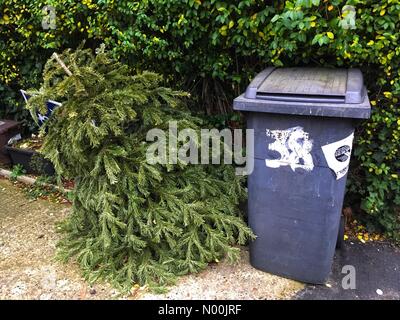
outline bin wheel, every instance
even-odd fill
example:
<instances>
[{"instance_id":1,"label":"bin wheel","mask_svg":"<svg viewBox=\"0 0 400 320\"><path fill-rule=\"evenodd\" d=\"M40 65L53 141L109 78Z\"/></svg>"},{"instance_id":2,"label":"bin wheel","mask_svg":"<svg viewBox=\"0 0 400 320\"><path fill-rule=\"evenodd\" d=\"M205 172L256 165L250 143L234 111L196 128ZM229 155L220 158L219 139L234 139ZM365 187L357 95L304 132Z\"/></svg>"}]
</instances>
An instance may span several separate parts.
<instances>
[{"instance_id":1,"label":"bin wheel","mask_svg":"<svg viewBox=\"0 0 400 320\"><path fill-rule=\"evenodd\" d=\"M337 240L336 247L337 249L341 249L343 246L344 242L345 224L345 217L342 215L341 214L339 227Z\"/></svg>"}]
</instances>

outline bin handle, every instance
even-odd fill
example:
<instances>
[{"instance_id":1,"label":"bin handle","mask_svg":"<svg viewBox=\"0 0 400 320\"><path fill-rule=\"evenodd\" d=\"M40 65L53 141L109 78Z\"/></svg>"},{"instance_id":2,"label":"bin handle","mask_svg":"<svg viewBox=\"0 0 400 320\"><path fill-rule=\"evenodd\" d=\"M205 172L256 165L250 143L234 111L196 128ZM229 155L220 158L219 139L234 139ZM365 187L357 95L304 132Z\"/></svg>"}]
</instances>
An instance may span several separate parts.
<instances>
[{"instance_id":1,"label":"bin handle","mask_svg":"<svg viewBox=\"0 0 400 320\"><path fill-rule=\"evenodd\" d=\"M248 86L245 93L245 98L251 99L255 99L257 94L258 89L260 86L264 81L276 68L277 67L268 67L258 74L251 82Z\"/></svg>"},{"instance_id":2,"label":"bin handle","mask_svg":"<svg viewBox=\"0 0 400 320\"><path fill-rule=\"evenodd\" d=\"M347 80L345 99L345 103L357 104L362 103L366 94L366 90L364 86L363 77L362 72L358 69L348 69Z\"/></svg>"}]
</instances>

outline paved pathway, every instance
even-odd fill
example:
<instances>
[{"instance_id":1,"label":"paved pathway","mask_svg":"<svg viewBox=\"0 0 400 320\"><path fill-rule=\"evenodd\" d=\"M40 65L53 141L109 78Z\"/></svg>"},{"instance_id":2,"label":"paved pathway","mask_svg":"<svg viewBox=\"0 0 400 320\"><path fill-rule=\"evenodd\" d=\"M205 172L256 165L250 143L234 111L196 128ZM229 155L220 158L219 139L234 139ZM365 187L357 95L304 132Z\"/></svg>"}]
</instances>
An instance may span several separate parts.
<instances>
[{"instance_id":1,"label":"paved pathway","mask_svg":"<svg viewBox=\"0 0 400 320\"><path fill-rule=\"evenodd\" d=\"M346 241L343 249L336 251L333 269L327 286L308 286L302 291L298 293L296 298L301 299L371 299L400 299L400 249L384 243L377 243L369 242L365 244ZM342 284L343 277L349 274L347 267L342 272L343 266L355 266L355 289L343 289ZM347 277L343 282L350 284Z\"/></svg>"}]
</instances>

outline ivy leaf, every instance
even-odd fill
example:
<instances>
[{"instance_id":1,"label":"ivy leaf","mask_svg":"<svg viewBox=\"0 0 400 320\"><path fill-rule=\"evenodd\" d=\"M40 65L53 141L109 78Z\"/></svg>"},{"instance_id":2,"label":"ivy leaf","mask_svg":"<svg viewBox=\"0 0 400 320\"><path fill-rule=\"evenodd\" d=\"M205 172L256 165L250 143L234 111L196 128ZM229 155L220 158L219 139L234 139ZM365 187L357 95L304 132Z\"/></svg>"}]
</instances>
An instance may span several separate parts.
<instances>
[{"instance_id":1,"label":"ivy leaf","mask_svg":"<svg viewBox=\"0 0 400 320\"><path fill-rule=\"evenodd\" d=\"M280 17L280 15L275 15L271 20L272 23L276 22Z\"/></svg>"}]
</instances>

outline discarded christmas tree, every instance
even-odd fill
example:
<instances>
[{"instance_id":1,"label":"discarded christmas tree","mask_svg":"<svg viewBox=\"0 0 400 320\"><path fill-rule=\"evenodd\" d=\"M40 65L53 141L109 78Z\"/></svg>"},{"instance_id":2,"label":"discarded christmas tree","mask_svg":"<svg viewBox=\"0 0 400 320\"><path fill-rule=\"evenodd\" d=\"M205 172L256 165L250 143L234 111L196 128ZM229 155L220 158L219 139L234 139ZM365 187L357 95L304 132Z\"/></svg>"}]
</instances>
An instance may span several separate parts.
<instances>
[{"instance_id":1,"label":"discarded christmas tree","mask_svg":"<svg viewBox=\"0 0 400 320\"><path fill-rule=\"evenodd\" d=\"M95 55L89 50L66 51L55 59L50 59L45 67L43 84L39 91L30 91L34 95L29 101L28 107L34 116L38 110L44 112L44 102L51 99L61 102L62 106L56 109L42 129L47 131L41 153L52 161L59 176L74 178L76 183L74 195L72 213L62 225L64 236L59 245L60 256L66 259L75 257L88 280L104 279L125 290L129 290L134 283L156 287L170 283L178 275L201 270L210 262L226 257L236 259L239 249L233 245L245 243L252 233L242 220L237 208L239 202L246 196L232 165L188 165L182 162L173 165L149 164L146 160L146 133L153 128L168 129L168 121L176 121L179 128L193 128L198 130L202 123L200 119L191 115L184 106L185 94L161 86L162 80L160 76L151 72L134 73L125 65L113 60L102 48Z\"/></svg>"}]
</instances>

